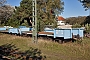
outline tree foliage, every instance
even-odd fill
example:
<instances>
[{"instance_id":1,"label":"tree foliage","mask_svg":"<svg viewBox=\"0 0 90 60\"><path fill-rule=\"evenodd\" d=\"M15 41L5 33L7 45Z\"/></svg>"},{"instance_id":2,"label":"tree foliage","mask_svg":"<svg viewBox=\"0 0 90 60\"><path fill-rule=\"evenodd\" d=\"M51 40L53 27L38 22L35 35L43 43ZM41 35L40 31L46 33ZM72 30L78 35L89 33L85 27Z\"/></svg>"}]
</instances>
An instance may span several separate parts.
<instances>
[{"instance_id":1,"label":"tree foliage","mask_svg":"<svg viewBox=\"0 0 90 60\"><path fill-rule=\"evenodd\" d=\"M61 11L62 13L64 8L63 7L64 3L60 0L37 0L37 16L38 24L37 22L38 26L39 27L44 27L44 25L53 24L55 26L54 24L56 24L55 17L57 15L61 13ZM26 21L28 21L24 24L25 26L27 22L29 27L30 25L31 27L32 15L32 0L23 0L20 2L20 6L18 8L16 5L15 9L15 13L14 16L8 21L11 21L15 19L16 19L15 22L16 20L20 23L18 24L21 25ZM41 29L43 28L39 28Z\"/></svg>"},{"instance_id":2,"label":"tree foliage","mask_svg":"<svg viewBox=\"0 0 90 60\"><path fill-rule=\"evenodd\" d=\"M0 7L4 5L6 2L6 0L0 0Z\"/></svg>"},{"instance_id":3,"label":"tree foliage","mask_svg":"<svg viewBox=\"0 0 90 60\"><path fill-rule=\"evenodd\" d=\"M4 24L5 26L7 21L12 15L14 10L14 9L15 8L9 5L7 5L5 4L6 0L0 0L0 25Z\"/></svg>"},{"instance_id":4,"label":"tree foliage","mask_svg":"<svg viewBox=\"0 0 90 60\"><path fill-rule=\"evenodd\" d=\"M85 9L86 11L89 7L90 9L90 0L79 0L82 4L82 5Z\"/></svg>"},{"instance_id":5,"label":"tree foliage","mask_svg":"<svg viewBox=\"0 0 90 60\"><path fill-rule=\"evenodd\" d=\"M30 19L32 15L32 0L24 0L20 2L20 6L16 7L18 6L15 6L15 10L14 13L10 19L8 20L8 24L12 26L16 27L20 25L24 25L28 26L27 22L25 24L21 24L26 20L28 21L28 23L30 23Z\"/></svg>"},{"instance_id":6,"label":"tree foliage","mask_svg":"<svg viewBox=\"0 0 90 60\"><path fill-rule=\"evenodd\" d=\"M49 25L53 24L53 27L56 27L56 23L57 25L55 18L57 16L62 13L64 8L63 7L64 3L60 0L37 0L38 14L38 20L42 21L45 25Z\"/></svg>"},{"instance_id":7,"label":"tree foliage","mask_svg":"<svg viewBox=\"0 0 90 60\"><path fill-rule=\"evenodd\" d=\"M66 24L67 23L72 25L72 28L78 28L82 27L82 26L86 28L86 31L88 28L90 32L90 16L77 16L79 17L74 17L66 18L65 22L66 20Z\"/></svg>"},{"instance_id":8,"label":"tree foliage","mask_svg":"<svg viewBox=\"0 0 90 60\"><path fill-rule=\"evenodd\" d=\"M74 17L66 18L65 22L66 20L66 23L73 25L77 24L76 25L78 24L80 25L84 25L84 24L87 19L87 17L85 16L77 16L79 17Z\"/></svg>"}]
</instances>

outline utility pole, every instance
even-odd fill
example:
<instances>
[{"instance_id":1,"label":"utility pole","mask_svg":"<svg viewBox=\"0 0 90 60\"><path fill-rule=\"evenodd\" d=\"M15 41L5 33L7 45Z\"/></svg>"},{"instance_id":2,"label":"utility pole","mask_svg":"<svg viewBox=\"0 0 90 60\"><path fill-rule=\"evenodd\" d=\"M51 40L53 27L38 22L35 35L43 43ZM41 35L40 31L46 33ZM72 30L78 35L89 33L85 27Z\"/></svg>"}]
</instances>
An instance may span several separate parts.
<instances>
[{"instance_id":1,"label":"utility pole","mask_svg":"<svg viewBox=\"0 0 90 60\"><path fill-rule=\"evenodd\" d=\"M37 43L37 4L36 0L32 0L32 8L33 6L32 11L33 16L32 27L33 27L32 32L33 33L32 36L32 41L35 43Z\"/></svg>"}]
</instances>

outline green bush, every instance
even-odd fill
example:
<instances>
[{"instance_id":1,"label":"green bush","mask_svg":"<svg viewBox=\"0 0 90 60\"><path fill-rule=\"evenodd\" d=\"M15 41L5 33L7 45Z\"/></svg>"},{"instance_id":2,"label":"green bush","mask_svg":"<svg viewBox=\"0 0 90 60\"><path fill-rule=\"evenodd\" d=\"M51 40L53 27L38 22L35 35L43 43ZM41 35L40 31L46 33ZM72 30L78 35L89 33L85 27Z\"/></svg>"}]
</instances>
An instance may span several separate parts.
<instances>
[{"instance_id":1,"label":"green bush","mask_svg":"<svg viewBox=\"0 0 90 60\"><path fill-rule=\"evenodd\" d=\"M87 23L85 26L85 32L88 33L90 32L90 25Z\"/></svg>"},{"instance_id":2,"label":"green bush","mask_svg":"<svg viewBox=\"0 0 90 60\"><path fill-rule=\"evenodd\" d=\"M72 25L72 28L80 28L81 26L81 25L76 23L75 25Z\"/></svg>"}]
</instances>

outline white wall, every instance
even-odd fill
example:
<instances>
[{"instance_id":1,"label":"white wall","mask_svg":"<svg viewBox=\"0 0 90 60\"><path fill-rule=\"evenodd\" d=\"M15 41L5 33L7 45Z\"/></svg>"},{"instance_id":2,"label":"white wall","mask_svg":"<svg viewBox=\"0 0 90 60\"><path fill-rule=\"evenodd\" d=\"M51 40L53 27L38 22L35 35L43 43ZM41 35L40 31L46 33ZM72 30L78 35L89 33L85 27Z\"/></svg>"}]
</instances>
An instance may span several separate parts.
<instances>
[{"instance_id":1,"label":"white wall","mask_svg":"<svg viewBox=\"0 0 90 60\"><path fill-rule=\"evenodd\" d=\"M57 25L65 25L64 21L57 21Z\"/></svg>"}]
</instances>

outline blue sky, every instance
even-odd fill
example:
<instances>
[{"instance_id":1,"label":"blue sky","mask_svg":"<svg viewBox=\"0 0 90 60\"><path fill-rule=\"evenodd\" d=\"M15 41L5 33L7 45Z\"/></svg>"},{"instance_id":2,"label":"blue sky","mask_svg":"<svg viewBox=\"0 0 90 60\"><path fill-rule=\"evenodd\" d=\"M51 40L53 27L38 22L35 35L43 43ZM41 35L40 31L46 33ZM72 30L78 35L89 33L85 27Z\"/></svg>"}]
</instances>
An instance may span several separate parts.
<instances>
[{"instance_id":1,"label":"blue sky","mask_svg":"<svg viewBox=\"0 0 90 60\"><path fill-rule=\"evenodd\" d=\"M76 16L74 17L81 16L88 16L89 15L89 11L85 11L85 10L82 5L78 0L63 0L64 2L64 10L63 14L60 15L66 18L69 17L73 17Z\"/></svg>"},{"instance_id":2,"label":"blue sky","mask_svg":"<svg viewBox=\"0 0 90 60\"><path fill-rule=\"evenodd\" d=\"M10 4L12 6L19 6L21 1L22 0L7 0L7 4Z\"/></svg>"},{"instance_id":3,"label":"blue sky","mask_svg":"<svg viewBox=\"0 0 90 60\"><path fill-rule=\"evenodd\" d=\"M85 10L82 5L78 0L63 0L64 2L64 12L60 15L63 16L65 18L71 17L84 16L88 16L89 15L89 11L85 11ZM19 6L21 1L22 0L7 0L7 4L10 4L12 6Z\"/></svg>"}]
</instances>

